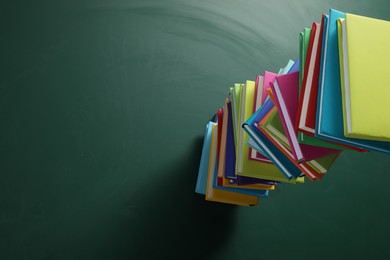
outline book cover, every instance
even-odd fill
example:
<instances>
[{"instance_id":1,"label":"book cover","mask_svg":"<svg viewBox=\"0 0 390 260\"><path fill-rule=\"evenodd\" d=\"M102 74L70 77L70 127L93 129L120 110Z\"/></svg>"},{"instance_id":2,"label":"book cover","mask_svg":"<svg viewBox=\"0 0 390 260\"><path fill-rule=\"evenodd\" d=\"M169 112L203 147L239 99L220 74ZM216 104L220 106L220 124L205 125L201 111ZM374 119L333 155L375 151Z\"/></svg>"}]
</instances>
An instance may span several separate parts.
<instances>
[{"instance_id":1,"label":"book cover","mask_svg":"<svg viewBox=\"0 0 390 260\"><path fill-rule=\"evenodd\" d=\"M268 138L271 141L303 172L307 177L313 181L317 179L320 180L328 170L335 159L339 154L339 152L322 157L316 158L312 160L303 162L299 164L296 162L293 155L281 120L278 112L275 107L269 112L268 118L267 115L260 123L258 127ZM271 98L272 101L272 95Z\"/></svg>"},{"instance_id":2,"label":"book cover","mask_svg":"<svg viewBox=\"0 0 390 260\"><path fill-rule=\"evenodd\" d=\"M225 109L227 116L227 125L226 144L225 155L226 157L224 161L225 162L224 173L224 177L229 179L230 183L233 183L238 185L259 184L275 185L277 182L257 178L253 178L242 176L237 176L235 171L236 159L233 132L233 125L232 118L231 103L229 100L227 103L227 108ZM223 159L222 161L219 163L223 163Z\"/></svg>"},{"instance_id":3,"label":"book cover","mask_svg":"<svg viewBox=\"0 0 390 260\"><path fill-rule=\"evenodd\" d=\"M331 9L329 15L326 35L324 34L325 39L322 77L319 85L317 116L315 134L319 137L328 140L346 145L352 149L359 151L371 150L390 154L390 144L386 142L365 140L353 138L346 138L344 135L344 128L342 106L340 67L338 44L337 19L341 18L345 18L345 14L337 10Z\"/></svg>"},{"instance_id":4,"label":"book cover","mask_svg":"<svg viewBox=\"0 0 390 260\"><path fill-rule=\"evenodd\" d=\"M261 100L263 85L263 77L261 76L257 76L256 79L255 84L254 103L253 110L253 114L261 105ZM266 156L254 149L249 145L249 159L252 160L261 161L267 163L271 163L273 162L266 157Z\"/></svg>"},{"instance_id":5,"label":"book cover","mask_svg":"<svg viewBox=\"0 0 390 260\"><path fill-rule=\"evenodd\" d=\"M206 193L207 182L208 170L210 151L211 139L212 127L212 123L209 122L206 126L204 135L204 139L202 149L198 174L195 191L197 193L205 195Z\"/></svg>"},{"instance_id":6,"label":"book cover","mask_svg":"<svg viewBox=\"0 0 390 260\"><path fill-rule=\"evenodd\" d=\"M304 76L302 83L302 88L300 94L298 105L297 119L295 123L298 130L310 135L314 136L314 127L315 123L316 107L318 84L318 77L320 60L321 42L322 33L321 28L322 28L321 24L313 23L312 28L312 32L309 43L308 52ZM315 97L315 102L312 101Z\"/></svg>"},{"instance_id":7,"label":"book cover","mask_svg":"<svg viewBox=\"0 0 390 260\"><path fill-rule=\"evenodd\" d=\"M299 143L316 146L318 146L336 149L345 150L349 149L347 146L336 143L305 134L299 131L298 132L298 139ZM320 60L320 65L318 81L317 86L317 96L314 95L314 99L316 103L316 108L314 112L316 117L314 121L314 129L316 124L317 116L317 111L318 91L318 87L320 83L322 76L323 59L324 53L325 39L324 35L326 34L327 30L328 19L329 15L323 15L323 19L321 23L322 25L321 49ZM301 87L303 73L302 68L302 64L300 67L300 85ZM301 43L302 53L303 51L307 52L307 48L308 42L307 41L304 49L303 43ZM299 57L302 57L301 53ZM307 57L304 54L303 57ZM303 38L303 31L302 33L301 32Z\"/></svg>"},{"instance_id":8,"label":"book cover","mask_svg":"<svg viewBox=\"0 0 390 260\"><path fill-rule=\"evenodd\" d=\"M244 194L253 195L257 196L264 197L267 195L262 191L266 190L270 191L275 190L275 185L263 184L252 184L240 185L235 181L230 180L226 178L223 178L223 181L221 185L217 184L218 185L214 187L217 188L221 188L221 186L228 188L232 188L229 190L235 191L231 189L237 189L237 191ZM260 190L260 192L252 191L254 190Z\"/></svg>"},{"instance_id":9,"label":"book cover","mask_svg":"<svg viewBox=\"0 0 390 260\"><path fill-rule=\"evenodd\" d=\"M218 139L217 156L219 161L218 174L217 173L218 179L218 184L222 185L225 171L226 146L227 136L227 127L228 117L227 108L227 104L229 100L227 97L225 100L223 110L221 107L218 111Z\"/></svg>"},{"instance_id":10,"label":"book cover","mask_svg":"<svg viewBox=\"0 0 390 260\"><path fill-rule=\"evenodd\" d=\"M259 146L261 146L264 151L267 155L274 163L278 168L280 170L279 175L284 175L285 179L291 180L295 178L299 179L302 173L280 150L276 148L272 142L260 131L257 127L259 123L264 117L272 109L273 105L272 101L269 99L267 99L263 106L244 123L243 128ZM272 178L278 180L283 181L278 175Z\"/></svg>"},{"instance_id":11,"label":"book cover","mask_svg":"<svg viewBox=\"0 0 390 260\"><path fill-rule=\"evenodd\" d=\"M342 93L342 101L344 116L344 134L346 137L377 141L390 142L390 121L389 117L390 111L390 90L388 86L390 81L390 75L388 72L390 68L389 62L390 58L389 44L390 40L390 22L347 13L344 21L340 23L339 40L340 58L341 75L343 80Z\"/></svg>"},{"instance_id":12,"label":"book cover","mask_svg":"<svg viewBox=\"0 0 390 260\"><path fill-rule=\"evenodd\" d=\"M272 83L278 74L270 72L269 71L265 71L264 74L264 80L262 94L262 103L263 105L266 99L268 94L267 93L267 88L269 88L270 83Z\"/></svg>"},{"instance_id":13,"label":"book cover","mask_svg":"<svg viewBox=\"0 0 390 260\"><path fill-rule=\"evenodd\" d=\"M300 44L300 52L299 52L301 63L300 61L299 80L299 92L298 94L300 95L305 68L306 66L307 54L309 43L309 42L311 35L311 28L303 28L305 29L301 32L301 36L302 38Z\"/></svg>"},{"instance_id":14,"label":"book cover","mask_svg":"<svg viewBox=\"0 0 390 260\"><path fill-rule=\"evenodd\" d=\"M298 175L295 171L290 177L292 178L286 178L279 170L275 165L249 160L248 161L247 154L249 150L247 144L244 142L240 142L241 144L236 154L237 154L236 170L238 175L250 177L259 178L270 180L283 181L285 182L294 177ZM247 84L243 88L243 107L244 113L243 120L247 120L252 114L253 101L254 89L254 81L247 81ZM248 135L244 130L240 133L241 135L241 141L248 139ZM267 152L267 157L274 161L268 156L269 154ZM263 106L262 107L257 111L261 111ZM291 180L294 182L296 180ZM250 137L253 138L253 136Z\"/></svg>"},{"instance_id":15,"label":"book cover","mask_svg":"<svg viewBox=\"0 0 390 260\"><path fill-rule=\"evenodd\" d=\"M217 175L217 165L216 167L217 161L216 155L217 149L216 140L217 138L216 123L211 123L209 127L211 128L211 137L210 152L208 170L206 190L206 200L225 203L244 206L254 206L258 204L258 196L243 194L223 189L219 189L215 188L213 184L216 179Z\"/></svg>"},{"instance_id":16,"label":"book cover","mask_svg":"<svg viewBox=\"0 0 390 260\"><path fill-rule=\"evenodd\" d=\"M298 57L294 62L294 63L291 67L287 72L286 74L288 73L299 72L300 68L300 60Z\"/></svg>"},{"instance_id":17,"label":"book cover","mask_svg":"<svg viewBox=\"0 0 390 260\"><path fill-rule=\"evenodd\" d=\"M308 161L334 153L339 151L338 150L327 148L302 144L298 144L297 131L292 122L295 122L297 114L298 101L299 73L294 73L278 76L275 80L274 84L271 84L271 89L275 100L275 104L278 109L279 113L293 153L295 158L298 163L305 161Z\"/></svg>"}]
</instances>

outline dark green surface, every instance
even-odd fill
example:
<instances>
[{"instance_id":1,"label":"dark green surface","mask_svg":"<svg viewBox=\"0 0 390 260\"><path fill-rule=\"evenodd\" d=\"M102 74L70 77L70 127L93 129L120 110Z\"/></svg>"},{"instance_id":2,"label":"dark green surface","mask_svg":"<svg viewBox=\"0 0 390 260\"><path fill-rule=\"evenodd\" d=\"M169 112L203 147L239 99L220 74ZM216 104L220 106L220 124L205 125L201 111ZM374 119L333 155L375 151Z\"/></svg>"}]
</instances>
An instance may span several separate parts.
<instances>
[{"instance_id":1,"label":"dark green surface","mask_svg":"<svg viewBox=\"0 0 390 260\"><path fill-rule=\"evenodd\" d=\"M301 186L282 185L256 208L241 208L205 202L194 191L203 133L206 122L222 103L232 83L254 78L266 69L274 71L298 55L298 33L331 7L345 11L390 20L390 9L386 1L160 1L49 1L3 1L0 5L0 217L0 259L52 259L77 260L165 258L236 259L389 259L390 223L390 157L378 153L364 154L346 152L340 157L327 177L320 183L307 183Z\"/></svg>"}]
</instances>

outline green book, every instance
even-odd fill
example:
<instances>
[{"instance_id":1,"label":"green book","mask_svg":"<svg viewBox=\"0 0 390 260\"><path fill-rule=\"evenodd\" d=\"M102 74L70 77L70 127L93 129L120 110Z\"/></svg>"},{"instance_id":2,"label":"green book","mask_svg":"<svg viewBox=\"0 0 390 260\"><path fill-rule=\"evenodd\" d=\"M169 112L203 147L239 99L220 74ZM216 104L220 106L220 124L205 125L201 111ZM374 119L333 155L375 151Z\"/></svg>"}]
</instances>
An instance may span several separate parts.
<instances>
[{"instance_id":1,"label":"green book","mask_svg":"<svg viewBox=\"0 0 390 260\"><path fill-rule=\"evenodd\" d=\"M300 42L299 43L299 52L300 62L299 81L299 95L301 90L302 85L302 81L304 76L304 72L306 63L306 59L309 42L311 34L311 28L304 28L303 32L300 33L299 38Z\"/></svg>"}]
</instances>

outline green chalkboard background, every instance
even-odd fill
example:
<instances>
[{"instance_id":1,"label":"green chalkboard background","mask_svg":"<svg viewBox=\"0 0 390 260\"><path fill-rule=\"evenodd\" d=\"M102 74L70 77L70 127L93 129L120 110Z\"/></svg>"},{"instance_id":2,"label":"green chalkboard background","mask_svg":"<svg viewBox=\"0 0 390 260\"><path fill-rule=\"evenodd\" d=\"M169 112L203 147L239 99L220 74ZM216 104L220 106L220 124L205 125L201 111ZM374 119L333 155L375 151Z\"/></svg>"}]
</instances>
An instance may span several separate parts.
<instances>
[{"instance_id":1,"label":"green chalkboard background","mask_svg":"<svg viewBox=\"0 0 390 260\"><path fill-rule=\"evenodd\" d=\"M344 152L325 179L321 182L302 185L281 185L255 208L236 207L206 202L194 192L205 124L223 103L230 85L250 79L266 70L276 71L298 55L298 33L314 21L319 21L322 13L332 8L382 19L390 20L390 4L386 1L293 1L287 0L259 1L179 1L74 0L52 1L3 1L0 5L0 259L58 259L62 260L107 259L333 259L390 259L390 157L379 153L360 154L351 152Z\"/></svg>"}]
</instances>

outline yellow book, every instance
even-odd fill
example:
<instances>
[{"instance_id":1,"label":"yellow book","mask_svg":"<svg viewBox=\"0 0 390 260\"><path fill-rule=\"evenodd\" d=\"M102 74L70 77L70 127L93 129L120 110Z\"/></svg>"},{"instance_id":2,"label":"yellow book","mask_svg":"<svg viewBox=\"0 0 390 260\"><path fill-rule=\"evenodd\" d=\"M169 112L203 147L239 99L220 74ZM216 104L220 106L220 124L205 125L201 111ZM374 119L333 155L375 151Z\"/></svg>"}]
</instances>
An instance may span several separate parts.
<instances>
[{"instance_id":1,"label":"yellow book","mask_svg":"<svg viewBox=\"0 0 390 260\"><path fill-rule=\"evenodd\" d=\"M254 206L258 204L258 197L256 196L248 195L234 192L225 190L217 189L213 187L214 175L218 173L216 171L217 157L217 136L216 123L212 127L212 138L210 148L210 152L208 172L208 176L206 190L206 200L225 203L244 206Z\"/></svg>"},{"instance_id":2,"label":"yellow book","mask_svg":"<svg viewBox=\"0 0 390 260\"><path fill-rule=\"evenodd\" d=\"M241 126L252 114L253 105L254 101L255 83L254 81L250 81L248 80L245 85L242 86L242 97L241 104L242 104L241 113L242 117L240 119L240 129L238 137L238 146L236 152L236 174L239 175L244 176L284 182L293 183L304 183L304 178L300 177L294 180L295 179L288 180L278 168L273 164L265 163L249 159L249 147L246 141L249 137L248 135Z\"/></svg>"},{"instance_id":3,"label":"yellow book","mask_svg":"<svg viewBox=\"0 0 390 260\"><path fill-rule=\"evenodd\" d=\"M239 111L241 99L241 92L243 84L237 83L235 83L233 89L231 98L232 104L231 102L232 110L232 118L233 122L234 140L236 147L237 145L238 134L239 130L238 125L239 115Z\"/></svg>"},{"instance_id":4,"label":"yellow book","mask_svg":"<svg viewBox=\"0 0 390 260\"><path fill-rule=\"evenodd\" d=\"M349 137L369 140L386 141L390 141L390 72L389 74L390 66L390 22L346 13L345 21L340 21L341 36L340 43L342 47L342 59L341 63L342 67L343 89L344 97L343 97L345 136Z\"/></svg>"}]
</instances>

